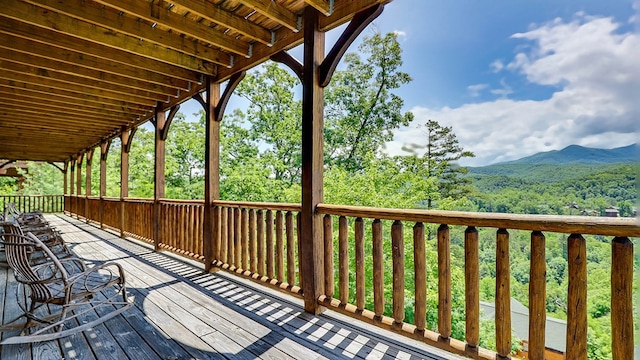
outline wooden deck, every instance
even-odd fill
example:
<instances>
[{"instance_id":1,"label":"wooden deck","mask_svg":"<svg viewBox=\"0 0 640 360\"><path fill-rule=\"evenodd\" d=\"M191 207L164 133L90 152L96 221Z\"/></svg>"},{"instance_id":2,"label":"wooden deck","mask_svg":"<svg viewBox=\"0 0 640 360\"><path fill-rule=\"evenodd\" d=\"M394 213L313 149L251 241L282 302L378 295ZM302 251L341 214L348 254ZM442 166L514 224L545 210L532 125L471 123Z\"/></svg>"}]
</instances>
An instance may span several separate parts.
<instances>
[{"instance_id":1,"label":"wooden deck","mask_svg":"<svg viewBox=\"0 0 640 360\"><path fill-rule=\"evenodd\" d=\"M316 317L302 311L302 300L277 293L223 272L206 273L196 264L189 264L164 253L156 253L148 246L136 242L121 239L116 235L63 215L49 216L49 220L64 233L64 238L75 253L90 262L113 260L123 265L127 273L128 292L135 302L135 308L90 330L60 340L28 345L13 345L0 347L0 359L244 359L460 359L453 355L386 331L381 330L329 311ZM10 271L0 269L0 304L4 320L20 310L15 305L14 280Z\"/></svg>"}]
</instances>

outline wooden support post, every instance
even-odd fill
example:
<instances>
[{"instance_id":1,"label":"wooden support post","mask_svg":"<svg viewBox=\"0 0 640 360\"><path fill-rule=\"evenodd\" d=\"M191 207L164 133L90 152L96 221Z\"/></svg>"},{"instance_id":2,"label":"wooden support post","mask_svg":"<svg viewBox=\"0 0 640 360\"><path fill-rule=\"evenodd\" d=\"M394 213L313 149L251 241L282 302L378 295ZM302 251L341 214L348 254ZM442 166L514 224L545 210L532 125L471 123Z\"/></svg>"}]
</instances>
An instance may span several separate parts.
<instances>
[{"instance_id":1,"label":"wooden support post","mask_svg":"<svg viewBox=\"0 0 640 360\"><path fill-rule=\"evenodd\" d=\"M161 107L162 103L158 103L155 108L154 125L155 125L154 152L154 201L153 205L154 217L153 233L154 247L155 251L158 251L161 243L162 244L160 224L161 224L159 199L164 198L165 196L165 148L166 138L162 135L166 135L165 128L167 124L166 114Z\"/></svg>"},{"instance_id":2,"label":"wooden support post","mask_svg":"<svg viewBox=\"0 0 640 360\"><path fill-rule=\"evenodd\" d=\"M67 176L68 174L69 160L65 160L64 163L63 172L62 170L63 176L63 193L64 195L68 195L68 180Z\"/></svg>"},{"instance_id":3,"label":"wooden support post","mask_svg":"<svg viewBox=\"0 0 640 360\"><path fill-rule=\"evenodd\" d=\"M307 312L318 313L322 310L317 301L318 297L324 293L324 264L322 222L322 217L316 213L316 206L323 201L323 133L324 91L319 82L319 66L322 62L324 55L324 33L319 31L319 13L311 7L307 7L304 12L304 73L302 103L302 194L301 229L301 273L303 280L304 307Z\"/></svg>"},{"instance_id":4,"label":"wooden support post","mask_svg":"<svg viewBox=\"0 0 640 360\"><path fill-rule=\"evenodd\" d=\"M86 169L85 178L85 190L86 198L85 196L84 214L86 222L89 223L89 198L91 195L91 175L92 165L93 149L86 152L86 164L85 171Z\"/></svg>"},{"instance_id":5,"label":"wooden support post","mask_svg":"<svg viewBox=\"0 0 640 360\"><path fill-rule=\"evenodd\" d=\"M77 166L76 177L77 175L76 182L76 188L77 186L76 193L77 197L76 198L76 208L75 210L76 214L76 218L79 219L80 217L80 205L81 201L80 197L82 193L82 163L84 155L83 153L77 156Z\"/></svg>"},{"instance_id":6,"label":"wooden support post","mask_svg":"<svg viewBox=\"0 0 640 360\"><path fill-rule=\"evenodd\" d=\"M99 194L100 198L99 207L99 216L100 228L104 228L103 217L104 219L104 198L106 195L106 179L107 165L106 163L111 140L101 143L100 148L101 153L100 160L100 185Z\"/></svg>"},{"instance_id":7,"label":"wooden support post","mask_svg":"<svg viewBox=\"0 0 640 360\"><path fill-rule=\"evenodd\" d=\"M120 201L120 236L124 238L124 233L126 221L126 213L125 200L128 196L128 184L129 162L129 153L133 136L137 128L131 129L133 130L123 129L121 136L121 178Z\"/></svg>"},{"instance_id":8,"label":"wooden support post","mask_svg":"<svg viewBox=\"0 0 640 360\"><path fill-rule=\"evenodd\" d=\"M213 206L214 201L219 199L219 163L220 129L220 122L215 119L215 108L218 104L220 97L220 84L212 81L210 77L206 77L206 84L205 115L205 166L204 213L203 232L203 249L205 264L205 271L211 271L213 260L220 260L219 256L220 252L217 247L220 243L220 220L219 216L214 217Z\"/></svg>"},{"instance_id":9,"label":"wooden support post","mask_svg":"<svg viewBox=\"0 0 640 360\"><path fill-rule=\"evenodd\" d=\"M75 186L74 187L75 181L75 167L76 159L72 157L70 161L70 166L69 187L69 211L71 216L74 213L75 209L75 202L74 198Z\"/></svg>"}]
</instances>

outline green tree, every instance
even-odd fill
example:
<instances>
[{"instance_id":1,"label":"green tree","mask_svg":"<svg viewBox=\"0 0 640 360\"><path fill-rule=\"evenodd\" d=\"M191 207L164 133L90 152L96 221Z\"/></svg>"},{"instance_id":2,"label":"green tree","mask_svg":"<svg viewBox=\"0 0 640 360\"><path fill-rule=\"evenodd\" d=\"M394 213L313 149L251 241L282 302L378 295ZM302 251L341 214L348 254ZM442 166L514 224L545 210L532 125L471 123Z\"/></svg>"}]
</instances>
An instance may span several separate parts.
<instances>
[{"instance_id":1,"label":"green tree","mask_svg":"<svg viewBox=\"0 0 640 360\"><path fill-rule=\"evenodd\" d=\"M376 154L386 142L392 140L393 136L392 130L396 129L402 125L408 125L413 119L413 114L409 112L402 112L403 100L392 91L411 81L410 75L399 70L402 65L401 50L396 34L390 33L384 35L378 34L364 38L359 50L366 58L361 58L360 54L350 53L345 56L346 69L335 73L332 80L325 93L325 157L328 164L341 166L350 171L358 170L367 166L368 154Z\"/></svg>"},{"instance_id":2,"label":"green tree","mask_svg":"<svg viewBox=\"0 0 640 360\"><path fill-rule=\"evenodd\" d=\"M443 127L437 121L429 120L421 127L425 136L425 145L409 144L402 149L411 154L416 155L420 152L425 151L420 158L422 161L420 165L426 168L427 176L437 178L438 182L439 192L442 198L451 198L456 199L467 195L471 190L469 186L471 179L463 176L467 173L467 168L458 166L456 162L462 158L475 156L472 152L466 151L460 146L452 127ZM427 208L431 209L433 206L433 197L427 197Z\"/></svg>"}]
</instances>

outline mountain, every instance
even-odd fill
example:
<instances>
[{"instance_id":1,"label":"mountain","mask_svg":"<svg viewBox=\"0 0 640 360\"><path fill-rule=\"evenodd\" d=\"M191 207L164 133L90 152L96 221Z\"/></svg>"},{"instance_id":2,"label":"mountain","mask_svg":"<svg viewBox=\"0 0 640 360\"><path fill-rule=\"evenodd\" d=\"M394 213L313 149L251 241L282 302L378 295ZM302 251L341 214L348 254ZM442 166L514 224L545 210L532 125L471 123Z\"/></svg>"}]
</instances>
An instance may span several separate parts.
<instances>
[{"instance_id":1,"label":"mountain","mask_svg":"<svg viewBox=\"0 0 640 360\"><path fill-rule=\"evenodd\" d=\"M480 187L502 186L522 186L526 184L551 183L580 178L592 174L604 172L618 172L621 167L627 168L631 165L633 169L638 169L640 148L636 143L628 146L611 149L598 149L572 145L560 150L538 153L518 160L479 167L469 167L468 175L472 178L475 184Z\"/></svg>"},{"instance_id":2,"label":"mountain","mask_svg":"<svg viewBox=\"0 0 640 360\"><path fill-rule=\"evenodd\" d=\"M611 149L604 149L590 148L577 145L571 145L561 150L556 150L539 153L513 161L505 162L493 165L516 164L589 164L593 165L598 164L607 164L629 162L635 162L639 160L639 144L632 144L627 146Z\"/></svg>"}]
</instances>

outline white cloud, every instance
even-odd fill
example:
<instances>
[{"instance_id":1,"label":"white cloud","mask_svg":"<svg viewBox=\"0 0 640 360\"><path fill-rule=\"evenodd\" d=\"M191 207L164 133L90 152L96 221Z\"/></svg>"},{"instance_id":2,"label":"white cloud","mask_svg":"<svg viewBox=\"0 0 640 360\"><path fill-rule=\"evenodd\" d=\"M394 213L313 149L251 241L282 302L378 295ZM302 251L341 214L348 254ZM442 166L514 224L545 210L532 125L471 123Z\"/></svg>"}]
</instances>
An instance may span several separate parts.
<instances>
[{"instance_id":1,"label":"white cloud","mask_svg":"<svg viewBox=\"0 0 640 360\"><path fill-rule=\"evenodd\" d=\"M474 97L478 97L480 95L481 91L487 88L488 88L489 85L487 84L475 84L473 85L469 85L467 88L469 92L470 96Z\"/></svg>"},{"instance_id":2,"label":"white cloud","mask_svg":"<svg viewBox=\"0 0 640 360\"><path fill-rule=\"evenodd\" d=\"M499 72L504 68L504 64L502 60L500 59L493 61L490 65L491 68L493 72Z\"/></svg>"},{"instance_id":3,"label":"white cloud","mask_svg":"<svg viewBox=\"0 0 640 360\"><path fill-rule=\"evenodd\" d=\"M406 40L407 36L407 32L400 30L394 30L393 32L397 37L399 39L404 40L402 41Z\"/></svg>"},{"instance_id":4,"label":"white cloud","mask_svg":"<svg viewBox=\"0 0 640 360\"><path fill-rule=\"evenodd\" d=\"M456 108L434 108L416 107L412 109L417 123L423 123L430 119L438 121L441 125L452 126L462 146L476 154L476 158L462 163L468 165L479 165L515 159L541 151L560 149L571 144L596 147L611 148L637 142L640 138L640 42L640 33L617 33L619 26L613 19L590 17L578 14L572 22L557 20L532 28L528 32L515 34L512 37L534 43L518 54L505 67L519 73L534 84L555 86L558 90L547 100L523 100L501 99L482 103L466 104ZM396 133L395 141L387 145L387 151L396 154L403 143L421 143L419 130L403 129ZM511 89L503 83L503 91Z\"/></svg>"},{"instance_id":5,"label":"white cloud","mask_svg":"<svg viewBox=\"0 0 640 360\"><path fill-rule=\"evenodd\" d=\"M506 98L506 97L514 92L510 86L508 85L504 79L500 79L501 88L493 89L490 92L495 95L499 95L502 98Z\"/></svg>"}]
</instances>

